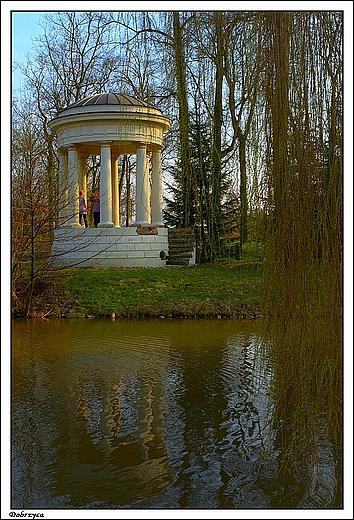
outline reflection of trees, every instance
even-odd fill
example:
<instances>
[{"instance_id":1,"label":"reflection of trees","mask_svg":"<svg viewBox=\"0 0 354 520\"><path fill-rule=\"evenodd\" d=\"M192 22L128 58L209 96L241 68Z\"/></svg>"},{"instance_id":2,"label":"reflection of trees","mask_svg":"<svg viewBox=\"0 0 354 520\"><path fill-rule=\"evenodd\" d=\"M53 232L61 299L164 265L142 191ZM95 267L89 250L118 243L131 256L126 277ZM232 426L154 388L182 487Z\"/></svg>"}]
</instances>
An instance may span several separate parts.
<instances>
[{"instance_id":1,"label":"reflection of trees","mask_svg":"<svg viewBox=\"0 0 354 520\"><path fill-rule=\"evenodd\" d=\"M301 507L320 507L320 504L338 504L334 507L341 507L342 501L341 493L342 471L342 447L339 432L341 425L337 423L333 424L333 419L338 420L341 410L341 380L337 380L336 369L340 368L338 341L330 320L322 321L322 327L314 321L308 330L303 328L300 322L294 317L286 332L283 332L283 323L272 322L272 355L275 359L272 384L272 394L274 408L272 428L276 431L276 447L279 451L280 478L287 489L294 488L294 482L299 479L299 467L302 471L301 476L304 487L304 495L301 499ZM288 496L284 494L273 507L281 507L289 503ZM323 379L327 371L326 386Z\"/></svg>"},{"instance_id":2,"label":"reflection of trees","mask_svg":"<svg viewBox=\"0 0 354 520\"><path fill-rule=\"evenodd\" d=\"M59 437L57 422L56 411L53 407L54 383L51 376L54 363L52 363L38 354L36 342L33 338L30 323L25 323L26 329L26 349L14 348L12 362L12 409L11 432L12 460L12 508L31 508L46 507L48 498L51 494L52 479L50 469L56 458L56 451L53 440ZM52 503L60 508L60 500L52 499Z\"/></svg>"},{"instance_id":3,"label":"reflection of trees","mask_svg":"<svg viewBox=\"0 0 354 520\"><path fill-rule=\"evenodd\" d=\"M208 507L218 506L217 495L219 489L222 484L219 473L215 469L215 462L213 455L215 447L224 435L222 424L222 413L226 406L226 401L220 389L220 372L219 368L222 356L222 350L218 348L212 348L208 350L187 347L180 350L180 357L173 367L174 375L174 395L169 394L167 404L169 409L171 399L176 415L167 415L166 420L166 426L168 433L168 439L167 448L171 448L170 457L170 464L178 475L175 486L178 490L179 507L200 507L204 499L202 491L208 489Z\"/></svg>"},{"instance_id":4,"label":"reflection of trees","mask_svg":"<svg viewBox=\"0 0 354 520\"><path fill-rule=\"evenodd\" d=\"M252 488L256 489L255 508L267 502L267 491L257 487L257 477L262 474L269 484L276 473L268 460L267 471L260 460L265 455L266 447L264 443L264 422L267 406L267 381L258 360L258 367L253 344L241 333L223 345L214 344L208 349L183 348L180 352L180 356L170 368L166 386L171 388L166 395L167 408L174 410L166 418L166 443L171 466L178 476L175 483L175 495L178 494L179 507L198 507L207 500L207 507L241 507L252 502ZM245 490L241 494L240 489L245 486Z\"/></svg>"}]
</instances>

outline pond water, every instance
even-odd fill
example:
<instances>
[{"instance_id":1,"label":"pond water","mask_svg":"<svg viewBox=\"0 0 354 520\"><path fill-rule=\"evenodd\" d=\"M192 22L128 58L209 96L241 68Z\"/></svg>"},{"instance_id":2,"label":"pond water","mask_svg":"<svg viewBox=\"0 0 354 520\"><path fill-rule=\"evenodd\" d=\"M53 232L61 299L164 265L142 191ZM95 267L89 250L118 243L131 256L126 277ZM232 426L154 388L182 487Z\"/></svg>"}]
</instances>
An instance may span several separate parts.
<instances>
[{"instance_id":1,"label":"pond water","mask_svg":"<svg viewBox=\"0 0 354 520\"><path fill-rule=\"evenodd\" d=\"M222 320L13 320L12 328L12 509L119 508L209 508L341 508L339 473L331 449L324 443L320 446L318 466L309 480L300 467L293 467L279 477L279 450L275 444L276 433L270 428L272 404L269 397L270 369L256 350L262 333L258 322Z\"/></svg>"}]
</instances>

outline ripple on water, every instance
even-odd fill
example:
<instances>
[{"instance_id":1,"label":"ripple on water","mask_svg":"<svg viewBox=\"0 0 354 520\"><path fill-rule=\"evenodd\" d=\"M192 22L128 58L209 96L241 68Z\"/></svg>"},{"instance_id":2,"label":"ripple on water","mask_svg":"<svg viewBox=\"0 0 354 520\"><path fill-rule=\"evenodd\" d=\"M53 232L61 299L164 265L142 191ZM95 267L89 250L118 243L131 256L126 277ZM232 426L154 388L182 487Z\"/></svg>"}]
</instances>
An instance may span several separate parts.
<instances>
[{"instance_id":1,"label":"ripple on water","mask_svg":"<svg viewBox=\"0 0 354 520\"><path fill-rule=\"evenodd\" d=\"M278 453L274 448L274 435L269 421L270 405L269 388L271 375L256 352L258 337L243 324L228 322L155 321L85 320L69 322L60 319L61 323L19 323L14 326L13 357L13 474L13 507L148 508L234 508L301 507L329 507L335 499L335 464L325 440L320 439L319 464L305 490L301 468L281 481L278 476Z\"/></svg>"}]
</instances>

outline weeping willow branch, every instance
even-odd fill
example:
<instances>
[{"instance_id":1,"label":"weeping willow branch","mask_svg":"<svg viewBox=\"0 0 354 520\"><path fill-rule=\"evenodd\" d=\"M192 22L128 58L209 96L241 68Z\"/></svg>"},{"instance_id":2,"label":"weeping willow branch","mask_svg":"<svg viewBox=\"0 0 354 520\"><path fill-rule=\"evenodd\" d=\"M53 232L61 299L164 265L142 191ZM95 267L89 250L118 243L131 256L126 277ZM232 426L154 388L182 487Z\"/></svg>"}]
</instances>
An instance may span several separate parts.
<instances>
[{"instance_id":1,"label":"weeping willow branch","mask_svg":"<svg viewBox=\"0 0 354 520\"><path fill-rule=\"evenodd\" d=\"M341 271L342 229L341 190L342 178L340 81L341 46L330 38L333 13L303 13L275 12L265 15L266 51L268 55L267 83L265 93L269 119L268 163L269 175L268 225L264 308L268 318L267 323L273 342L272 356L276 360L273 386L276 405L276 417L283 426L279 440L283 448L285 467L295 458L308 457L316 458L316 436L324 418L329 439L338 447L341 443L342 351L342 300ZM324 59L329 53L334 64L331 73L326 72ZM316 66L309 57L311 53L317 56ZM322 113L322 130L317 126Z\"/></svg>"}]
</instances>

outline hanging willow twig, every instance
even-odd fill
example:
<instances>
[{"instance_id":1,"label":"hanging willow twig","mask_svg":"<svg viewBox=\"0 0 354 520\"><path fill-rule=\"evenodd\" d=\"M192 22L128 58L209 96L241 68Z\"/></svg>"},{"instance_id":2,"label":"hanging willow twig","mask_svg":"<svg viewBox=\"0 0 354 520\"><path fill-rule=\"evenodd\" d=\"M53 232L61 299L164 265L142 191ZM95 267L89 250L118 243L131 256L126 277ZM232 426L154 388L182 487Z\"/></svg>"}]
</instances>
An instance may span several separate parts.
<instances>
[{"instance_id":1,"label":"hanging willow twig","mask_svg":"<svg viewBox=\"0 0 354 520\"><path fill-rule=\"evenodd\" d=\"M341 286L342 226L341 199L342 192L341 111L341 13L290 13L274 12L265 15L265 48L268 58L266 77L265 99L268 111L268 129L269 135L267 155L269 188L267 250L265 272L265 291L264 308L273 345L272 355L274 359L274 392L277 418L285 427L281 429L279 438L283 451L284 468L288 466L295 457L316 460L316 439L324 420L328 437L336 448L341 447L342 349L342 290Z\"/></svg>"}]
</instances>

